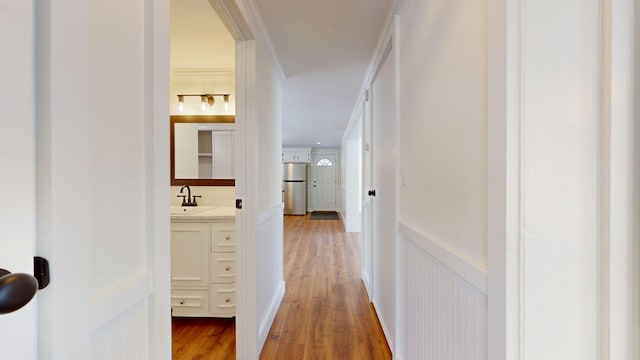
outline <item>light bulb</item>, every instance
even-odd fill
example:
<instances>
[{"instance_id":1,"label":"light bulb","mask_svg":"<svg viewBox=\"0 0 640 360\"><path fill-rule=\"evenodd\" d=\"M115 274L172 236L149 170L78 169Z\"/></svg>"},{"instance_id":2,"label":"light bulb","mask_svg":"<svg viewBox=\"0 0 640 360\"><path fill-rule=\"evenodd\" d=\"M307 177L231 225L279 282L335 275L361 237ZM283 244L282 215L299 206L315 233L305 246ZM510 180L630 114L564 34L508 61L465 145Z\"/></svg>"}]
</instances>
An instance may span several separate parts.
<instances>
[{"instance_id":1,"label":"light bulb","mask_svg":"<svg viewBox=\"0 0 640 360\"><path fill-rule=\"evenodd\" d=\"M227 112L228 112L229 108L229 95L224 95L224 111Z\"/></svg>"},{"instance_id":2,"label":"light bulb","mask_svg":"<svg viewBox=\"0 0 640 360\"><path fill-rule=\"evenodd\" d=\"M184 110L184 96L182 95L178 95L178 110L179 112L183 112Z\"/></svg>"},{"instance_id":3,"label":"light bulb","mask_svg":"<svg viewBox=\"0 0 640 360\"><path fill-rule=\"evenodd\" d=\"M208 105L207 98L206 96L201 96L201 108L203 112L207 110Z\"/></svg>"}]
</instances>

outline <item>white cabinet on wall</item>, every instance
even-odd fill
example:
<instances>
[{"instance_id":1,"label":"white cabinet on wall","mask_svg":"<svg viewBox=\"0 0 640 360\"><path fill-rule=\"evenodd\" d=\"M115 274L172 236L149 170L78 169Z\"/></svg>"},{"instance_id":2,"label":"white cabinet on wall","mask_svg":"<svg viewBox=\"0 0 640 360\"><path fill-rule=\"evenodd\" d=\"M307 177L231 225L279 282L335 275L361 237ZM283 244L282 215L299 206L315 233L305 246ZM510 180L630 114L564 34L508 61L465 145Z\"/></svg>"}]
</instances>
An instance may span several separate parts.
<instances>
[{"instance_id":1,"label":"white cabinet on wall","mask_svg":"<svg viewBox=\"0 0 640 360\"><path fill-rule=\"evenodd\" d=\"M171 304L173 316L200 317L235 317L236 298L235 277L235 221L224 221L208 220L201 217L199 221L181 220L171 220Z\"/></svg>"},{"instance_id":2,"label":"white cabinet on wall","mask_svg":"<svg viewBox=\"0 0 640 360\"><path fill-rule=\"evenodd\" d=\"M282 159L282 163L311 163L311 148L283 148Z\"/></svg>"},{"instance_id":3,"label":"white cabinet on wall","mask_svg":"<svg viewBox=\"0 0 640 360\"><path fill-rule=\"evenodd\" d=\"M198 130L198 178L203 179L234 179L234 131L214 130Z\"/></svg>"}]
</instances>

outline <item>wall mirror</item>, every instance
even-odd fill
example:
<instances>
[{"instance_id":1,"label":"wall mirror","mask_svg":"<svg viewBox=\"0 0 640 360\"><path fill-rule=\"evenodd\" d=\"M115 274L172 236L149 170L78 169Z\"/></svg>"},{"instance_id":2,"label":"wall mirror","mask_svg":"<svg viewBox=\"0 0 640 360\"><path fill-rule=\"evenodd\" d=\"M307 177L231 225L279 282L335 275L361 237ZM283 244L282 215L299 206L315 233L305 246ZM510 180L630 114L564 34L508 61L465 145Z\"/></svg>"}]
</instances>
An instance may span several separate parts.
<instances>
[{"instance_id":1,"label":"wall mirror","mask_svg":"<svg viewBox=\"0 0 640 360\"><path fill-rule=\"evenodd\" d=\"M235 115L195 115L191 116L173 115L170 118L170 161L171 185L210 186L235 186L234 170L235 166L234 159Z\"/></svg>"}]
</instances>

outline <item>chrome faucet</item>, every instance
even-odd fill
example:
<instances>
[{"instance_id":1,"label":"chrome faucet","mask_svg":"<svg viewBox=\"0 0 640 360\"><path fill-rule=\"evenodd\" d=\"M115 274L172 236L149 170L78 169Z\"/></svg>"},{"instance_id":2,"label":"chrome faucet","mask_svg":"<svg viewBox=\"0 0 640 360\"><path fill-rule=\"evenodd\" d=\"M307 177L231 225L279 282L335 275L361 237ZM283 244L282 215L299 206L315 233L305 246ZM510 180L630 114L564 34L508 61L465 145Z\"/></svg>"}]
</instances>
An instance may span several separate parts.
<instances>
[{"instance_id":1,"label":"chrome faucet","mask_svg":"<svg viewBox=\"0 0 640 360\"><path fill-rule=\"evenodd\" d=\"M177 195L177 197L181 197L183 198L181 206L197 206L196 198L202 196L198 195L191 195L191 190L189 186L187 185L183 185L180 190L179 195ZM183 190L186 188L188 192L187 195L183 195Z\"/></svg>"}]
</instances>

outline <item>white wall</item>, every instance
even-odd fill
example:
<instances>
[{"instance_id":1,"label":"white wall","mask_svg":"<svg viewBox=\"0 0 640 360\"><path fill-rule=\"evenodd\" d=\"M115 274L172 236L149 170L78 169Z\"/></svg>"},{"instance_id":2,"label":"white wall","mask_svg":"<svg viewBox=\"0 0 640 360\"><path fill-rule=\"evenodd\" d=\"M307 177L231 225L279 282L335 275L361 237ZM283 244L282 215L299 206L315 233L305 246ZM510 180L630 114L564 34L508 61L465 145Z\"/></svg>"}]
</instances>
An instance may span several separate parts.
<instances>
[{"instance_id":1,"label":"white wall","mask_svg":"<svg viewBox=\"0 0 640 360\"><path fill-rule=\"evenodd\" d=\"M282 200L282 179L281 175L282 167L281 157L282 151L282 79L272 58L261 43L256 43L256 91L259 95L256 100L258 118L256 131L257 135L257 172L258 216L256 248L257 319L258 323L258 348L260 349L265 341L282 298L284 294Z\"/></svg>"},{"instance_id":2,"label":"white wall","mask_svg":"<svg viewBox=\"0 0 640 360\"><path fill-rule=\"evenodd\" d=\"M407 166L407 186L401 188L400 199L399 220L438 240L480 266L485 266L487 259L486 231L487 201L487 61L487 6L487 1L432 1L406 0L398 13L401 17L400 72L402 121L400 138L401 154L400 163Z\"/></svg>"},{"instance_id":3,"label":"white wall","mask_svg":"<svg viewBox=\"0 0 640 360\"><path fill-rule=\"evenodd\" d=\"M404 0L397 10L400 25L395 38L400 49L399 82L401 120L400 141L400 163L407 166L407 185L400 187L398 235L398 281L397 294L397 339L394 358L554 359L636 359L639 353L638 194L638 106L640 77L637 72L639 26L637 1L522 1L440 1Z\"/></svg>"},{"instance_id":4,"label":"white wall","mask_svg":"<svg viewBox=\"0 0 640 360\"><path fill-rule=\"evenodd\" d=\"M399 31L396 38L399 49L400 133L399 137L400 155L399 164L407 168L406 186L400 186L398 217L400 235L398 239L398 275L396 356L406 359L429 358L462 358L487 359L486 333L487 203L487 1L439 1L405 0L399 9ZM435 323L434 329L423 325Z\"/></svg>"},{"instance_id":5,"label":"white wall","mask_svg":"<svg viewBox=\"0 0 640 360\"><path fill-rule=\"evenodd\" d=\"M346 132L343 140L340 152L342 160L340 181L341 209L346 231L349 232L360 232L362 192L361 187L361 162L362 154L361 150L362 138L362 117L358 117L356 121L349 125L351 130Z\"/></svg>"}]
</instances>

